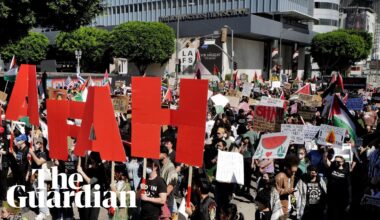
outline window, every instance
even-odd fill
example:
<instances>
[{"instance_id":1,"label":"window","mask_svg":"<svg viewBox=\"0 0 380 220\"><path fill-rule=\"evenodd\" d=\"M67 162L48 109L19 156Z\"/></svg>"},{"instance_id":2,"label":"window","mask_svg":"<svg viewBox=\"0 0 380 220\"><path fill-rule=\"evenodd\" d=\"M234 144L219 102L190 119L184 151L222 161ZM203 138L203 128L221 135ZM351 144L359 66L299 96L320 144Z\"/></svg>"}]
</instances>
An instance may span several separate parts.
<instances>
[{"instance_id":1,"label":"window","mask_svg":"<svg viewBox=\"0 0 380 220\"><path fill-rule=\"evenodd\" d=\"M113 14L116 14L116 7L114 7L112 8Z\"/></svg>"},{"instance_id":2,"label":"window","mask_svg":"<svg viewBox=\"0 0 380 220\"><path fill-rule=\"evenodd\" d=\"M124 14L125 12L125 5L121 6L121 13Z\"/></svg>"},{"instance_id":3,"label":"window","mask_svg":"<svg viewBox=\"0 0 380 220\"><path fill-rule=\"evenodd\" d=\"M338 22L337 20L325 19L320 19L319 25L323 25L334 26L338 26Z\"/></svg>"},{"instance_id":4,"label":"window","mask_svg":"<svg viewBox=\"0 0 380 220\"><path fill-rule=\"evenodd\" d=\"M338 11L339 9L339 5L337 4L325 2L315 2L315 8L320 9L329 9Z\"/></svg>"},{"instance_id":5,"label":"window","mask_svg":"<svg viewBox=\"0 0 380 220\"><path fill-rule=\"evenodd\" d=\"M120 14L120 6L117 6L116 8L117 10L117 14Z\"/></svg>"}]
</instances>

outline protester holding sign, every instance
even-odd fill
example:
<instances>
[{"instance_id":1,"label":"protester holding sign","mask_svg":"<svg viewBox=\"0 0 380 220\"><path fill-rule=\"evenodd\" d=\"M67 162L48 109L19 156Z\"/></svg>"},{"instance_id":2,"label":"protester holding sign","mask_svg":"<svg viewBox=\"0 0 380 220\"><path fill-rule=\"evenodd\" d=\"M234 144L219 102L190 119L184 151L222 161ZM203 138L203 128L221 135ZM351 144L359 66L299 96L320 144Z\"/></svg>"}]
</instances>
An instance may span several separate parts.
<instances>
[{"instance_id":1,"label":"protester holding sign","mask_svg":"<svg viewBox=\"0 0 380 220\"><path fill-rule=\"evenodd\" d=\"M323 160L327 168L328 178L327 183L327 191L329 194L327 202L328 210L328 220L336 220L348 217L347 214L350 208L350 204L352 200L351 181L349 174L349 165L345 161L342 156L336 156L334 162L331 162L328 157L328 152L326 151L323 156Z\"/></svg>"}]
</instances>

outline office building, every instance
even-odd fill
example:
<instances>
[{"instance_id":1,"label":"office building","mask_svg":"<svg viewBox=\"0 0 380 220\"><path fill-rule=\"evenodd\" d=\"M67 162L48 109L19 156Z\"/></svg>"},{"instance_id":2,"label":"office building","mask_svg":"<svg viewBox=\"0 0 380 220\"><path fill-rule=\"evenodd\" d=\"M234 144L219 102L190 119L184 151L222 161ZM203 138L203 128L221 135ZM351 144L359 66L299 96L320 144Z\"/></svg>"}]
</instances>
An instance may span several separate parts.
<instances>
[{"instance_id":1,"label":"office building","mask_svg":"<svg viewBox=\"0 0 380 220\"><path fill-rule=\"evenodd\" d=\"M339 27L339 16L340 0L315 0L314 3L314 18L318 19L319 23L313 26L313 31L319 33L324 33L333 31L338 29Z\"/></svg>"}]
</instances>

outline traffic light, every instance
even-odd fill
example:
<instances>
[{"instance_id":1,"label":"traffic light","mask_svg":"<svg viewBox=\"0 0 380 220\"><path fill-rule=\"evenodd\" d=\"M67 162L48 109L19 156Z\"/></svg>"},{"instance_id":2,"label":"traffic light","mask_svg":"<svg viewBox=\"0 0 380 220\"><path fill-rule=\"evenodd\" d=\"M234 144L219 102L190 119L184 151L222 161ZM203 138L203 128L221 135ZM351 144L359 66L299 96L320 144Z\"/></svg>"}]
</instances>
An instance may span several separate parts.
<instances>
[{"instance_id":1,"label":"traffic light","mask_svg":"<svg viewBox=\"0 0 380 220\"><path fill-rule=\"evenodd\" d=\"M221 28L221 33L220 31L221 37L220 35L221 39L222 44L223 43L227 42L227 28Z\"/></svg>"},{"instance_id":2,"label":"traffic light","mask_svg":"<svg viewBox=\"0 0 380 220\"><path fill-rule=\"evenodd\" d=\"M233 65L234 70L237 70L237 62L234 62Z\"/></svg>"}]
</instances>

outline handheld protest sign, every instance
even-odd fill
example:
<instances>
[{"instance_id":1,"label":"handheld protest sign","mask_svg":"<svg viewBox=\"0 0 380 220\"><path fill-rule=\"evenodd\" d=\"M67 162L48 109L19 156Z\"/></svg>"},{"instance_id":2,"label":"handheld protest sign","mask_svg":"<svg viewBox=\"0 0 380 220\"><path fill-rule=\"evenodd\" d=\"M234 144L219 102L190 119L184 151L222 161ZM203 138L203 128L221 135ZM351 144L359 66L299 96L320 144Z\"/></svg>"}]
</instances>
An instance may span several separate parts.
<instances>
[{"instance_id":1,"label":"handheld protest sign","mask_svg":"<svg viewBox=\"0 0 380 220\"><path fill-rule=\"evenodd\" d=\"M189 168L189 174L187 190L186 199L186 205L189 209L190 207L191 191L192 187L191 189L192 181L193 168L191 165Z\"/></svg>"},{"instance_id":2,"label":"handheld protest sign","mask_svg":"<svg viewBox=\"0 0 380 220\"><path fill-rule=\"evenodd\" d=\"M30 65L22 64L19 71L12 93L7 110L6 115L6 119L17 121L22 117L28 116L30 123L37 126L39 125L38 102L37 88L36 69L36 65Z\"/></svg>"},{"instance_id":3,"label":"handheld protest sign","mask_svg":"<svg viewBox=\"0 0 380 220\"><path fill-rule=\"evenodd\" d=\"M207 106L208 84L206 80L200 80L182 79L181 81L179 110L175 110L161 109L161 82L160 78L132 77L132 110L133 114L132 121L132 156L137 157L159 159L159 153L161 125L173 125L178 127L178 133L176 161L195 166L202 166ZM151 138L146 138L146 134L149 134Z\"/></svg>"},{"instance_id":4,"label":"handheld protest sign","mask_svg":"<svg viewBox=\"0 0 380 220\"><path fill-rule=\"evenodd\" d=\"M79 132L77 141L74 153L80 156L83 156L87 150L99 152L103 160L126 162L126 158L115 116L111 99L109 93L109 87L97 87L89 86L89 91L83 114L81 128Z\"/></svg>"}]
</instances>

